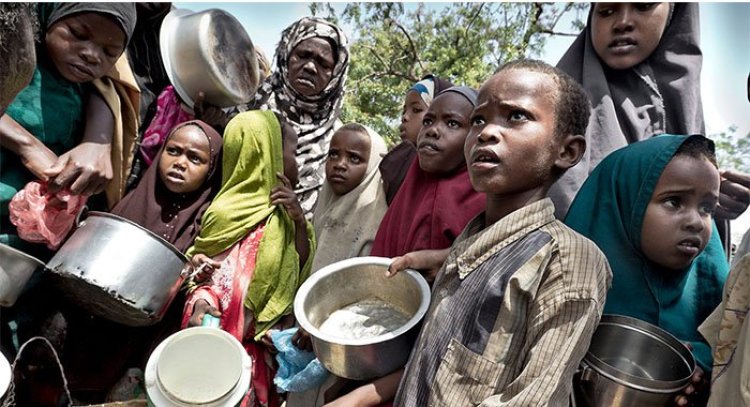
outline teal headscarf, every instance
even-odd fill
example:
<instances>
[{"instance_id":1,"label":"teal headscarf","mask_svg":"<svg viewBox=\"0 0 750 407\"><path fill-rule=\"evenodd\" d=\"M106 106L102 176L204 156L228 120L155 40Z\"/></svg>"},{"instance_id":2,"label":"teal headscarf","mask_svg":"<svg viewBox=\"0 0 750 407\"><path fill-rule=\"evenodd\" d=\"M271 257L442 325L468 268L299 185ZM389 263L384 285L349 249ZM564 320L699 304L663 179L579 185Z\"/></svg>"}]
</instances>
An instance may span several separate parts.
<instances>
[{"instance_id":1,"label":"teal headscarf","mask_svg":"<svg viewBox=\"0 0 750 407\"><path fill-rule=\"evenodd\" d=\"M662 135L629 145L610 154L595 169L581 188L571 206L565 221L567 225L595 242L607 257L613 272L613 282L607 297L604 312L634 317L659 326L683 341L691 343L697 362L706 371L710 371L712 365L711 350L696 329L721 301L723 287L729 267L715 226L707 247L684 273L665 272L643 255L641 248L641 231L646 210L660 176L680 146L691 136Z\"/></svg>"}]
</instances>

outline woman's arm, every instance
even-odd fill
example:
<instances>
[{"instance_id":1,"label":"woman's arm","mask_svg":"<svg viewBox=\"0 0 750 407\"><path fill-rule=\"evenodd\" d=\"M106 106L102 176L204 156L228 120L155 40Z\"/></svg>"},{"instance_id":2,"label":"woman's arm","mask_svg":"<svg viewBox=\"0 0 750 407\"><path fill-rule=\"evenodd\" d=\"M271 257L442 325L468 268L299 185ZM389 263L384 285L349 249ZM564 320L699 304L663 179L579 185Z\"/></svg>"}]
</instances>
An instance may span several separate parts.
<instances>
[{"instance_id":1,"label":"woman's arm","mask_svg":"<svg viewBox=\"0 0 750 407\"><path fill-rule=\"evenodd\" d=\"M44 173L51 179L50 191L55 192L68 186L73 194L92 195L103 191L113 176L111 157L111 147L115 124L114 116L103 98L93 90L88 96L85 108L86 112L84 136L80 144L59 157L55 163Z\"/></svg>"},{"instance_id":2,"label":"woman's arm","mask_svg":"<svg viewBox=\"0 0 750 407\"><path fill-rule=\"evenodd\" d=\"M0 146L7 149L18 156L26 168L39 179L47 181L48 177L45 172L56 162L57 156L38 139L7 114L3 114L0 118Z\"/></svg>"}]
</instances>

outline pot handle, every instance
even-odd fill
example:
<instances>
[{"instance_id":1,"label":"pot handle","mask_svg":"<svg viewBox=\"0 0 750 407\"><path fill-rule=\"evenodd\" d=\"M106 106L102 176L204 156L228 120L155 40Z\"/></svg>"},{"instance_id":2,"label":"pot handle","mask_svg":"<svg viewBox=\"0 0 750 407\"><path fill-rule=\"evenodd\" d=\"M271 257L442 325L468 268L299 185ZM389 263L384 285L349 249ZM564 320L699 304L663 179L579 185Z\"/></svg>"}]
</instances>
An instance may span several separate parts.
<instances>
[{"instance_id":1,"label":"pot handle","mask_svg":"<svg viewBox=\"0 0 750 407\"><path fill-rule=\"evenodd\" d=\"M186 280L192 279L198 274L204 270L208 265L209 267L209 263L203 263L192 271L189 271L193 268L190 262L188 262L181 272L181 277L182 277Z\"/></svg>"},{"instance_id":2,"label":"pot handle","mask_svg":"<svg viewBox=\"0 0 750 407\"><path fill-rule=\"evenodd\" d=\"M580 375L579 376L579 381L584 382L596 383L598 376L595 370L590 367L585 361L582 361L579 368Z\"/></svg>"},{"instance_id":3,"label":"pot handle","mask_svg":"<svg viewBox=\"0 0 750 407\"><path fill-rule=\"evenodd\" d=\"M77 214L75 220L75 227L77 228L83 226L85 219L84 220L80 219L85 215L87 215L89 210L88 209L87 205L83 205Z\"/></svg>"}]
</instances>

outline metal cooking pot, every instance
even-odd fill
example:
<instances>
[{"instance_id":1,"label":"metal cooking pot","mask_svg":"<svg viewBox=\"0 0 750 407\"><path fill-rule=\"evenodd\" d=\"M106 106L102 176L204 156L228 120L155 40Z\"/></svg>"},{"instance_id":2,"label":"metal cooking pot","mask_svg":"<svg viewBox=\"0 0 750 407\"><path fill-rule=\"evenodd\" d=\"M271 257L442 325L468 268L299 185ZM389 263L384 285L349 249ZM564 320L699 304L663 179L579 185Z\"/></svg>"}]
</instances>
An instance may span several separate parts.
<instances>
[{"instance_id":1,"label":"metal cooking pot","mask_svg":"<svg viewBox=\"0 0 750 407\"><path fill-rule=\"evenodd\" d=\"M35 270L40 267L44 267L44 263L33 257L4 244L0 244L0 306L7 307L12 307Z\"/></svg>"},{"instance_id":2,"label":"metal cooking pot","mask_svg":"<svg viewBox=\"0 0 750 407\"><path fill-rule=\"evenodd\" d=\"M126 219L107 213L89 212L87 218L79 223L78 227L48 263L48 267L58 279L65 293L75 302L94 314L128 326L144 326L154 324L161 320L183 281L183 272L187 270L188 259L173 246L148 230Z\"/></svg>"},{"instance_id":3,"label":"metal cooking pot","mask_svg":"<svg viewBox=\"0 0 750 407\"><path fill-rule=\"evenodd\" d=\"M581 370L576 376L574 387L577 405L586 406L673 406L675 396L688 386L695 367L695 360L690 350L671 334L656 326L634 318L615 315L604 315L593 336L591 345L581 365Z\"/></svg>"},{"instance_id":4,"label":"metal cooking pot","mask_svg":"<svg viewBox=\"0 0 750 407\"><path fill-rule=\"evenodd\" d=\"M194 99L200 91L205 93L207 102L220 107L230 107L249 102L255 94L259 81L258 64L252 41L241 24L235 17L223 10L211 9L195 13L185 9L174 9L164 18L160 33L160 46L165 69L172 84L183 102L192 108L194 104Z\"/></svg>"},{"instance_id":5,"label":"metal cooking pot","mask_svg":"<svg viewBox=\"0 0 750 407\"><path fill-rule=\"evenodd\" d=\"M405 365L418 332L419 323L426 313L430 300L430 289L423 277L415 271L407 270L389 278L384 275L392 259L377 257L360 257L337 262L321 269L308 278L298 291L294 303L294 311L299 325L311 335L314 351L321 363L331 372L340 377L359 380L365 380L383 376ZM375 297L406 313L410 318L407 323L396 330L376 337L360 339L343 339L322 333L318 328L333 312L357 302Z\"/></svg>"}]
</instances>

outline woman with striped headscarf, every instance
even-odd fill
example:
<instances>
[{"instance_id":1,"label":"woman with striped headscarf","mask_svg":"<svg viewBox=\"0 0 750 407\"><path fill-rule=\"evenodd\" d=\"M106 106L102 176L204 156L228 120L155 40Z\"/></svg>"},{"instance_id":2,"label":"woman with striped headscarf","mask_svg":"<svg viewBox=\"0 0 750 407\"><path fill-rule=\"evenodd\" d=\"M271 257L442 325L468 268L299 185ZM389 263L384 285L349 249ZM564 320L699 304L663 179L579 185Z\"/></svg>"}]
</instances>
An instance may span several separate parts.
<instances>
[{"instance_id":1,"label":"woman with striped headscarf","mask_svg":"<svg viewBox=\"0 0 750 407\"><path fill-rule=\"evenodd\" d=\"M332 23L317 17L304 17L284 30L275 54L276 69L262 84L253 102L240 108L240 110L269 109L279 113L294 129L298 135L296 157L299 170L299 181L295 188L306 215L310 217L325 178L324 166L329 144L341 111L349 62L349 55L347 38L341 29Z\"/></svg>"}]
</instances>

